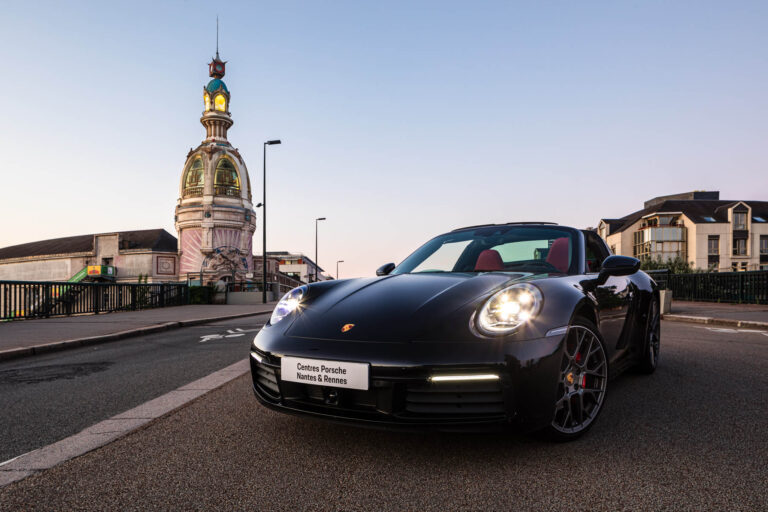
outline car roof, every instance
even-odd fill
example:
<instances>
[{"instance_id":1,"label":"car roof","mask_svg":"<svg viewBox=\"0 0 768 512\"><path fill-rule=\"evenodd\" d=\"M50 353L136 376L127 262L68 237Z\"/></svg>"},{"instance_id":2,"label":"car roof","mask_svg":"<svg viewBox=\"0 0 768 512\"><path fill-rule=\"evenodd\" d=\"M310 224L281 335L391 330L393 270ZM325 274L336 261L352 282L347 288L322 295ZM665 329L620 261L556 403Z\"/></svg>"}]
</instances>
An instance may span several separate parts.
<instances>
[{"instance_id":1,"label":"car roof","mask_svg":"<svg viewBox=\"0 0 768 512\"><path fill-rule=\"evenodd\" d=\"M450 232L456 232L465 230L481 228L488 227L500 226L523 225L531 225L554 226L558 226L558 224L553 222L508 222L510 223L496 224L486 224L469 226L455 229Z\"/></svg>"}]
</instances>

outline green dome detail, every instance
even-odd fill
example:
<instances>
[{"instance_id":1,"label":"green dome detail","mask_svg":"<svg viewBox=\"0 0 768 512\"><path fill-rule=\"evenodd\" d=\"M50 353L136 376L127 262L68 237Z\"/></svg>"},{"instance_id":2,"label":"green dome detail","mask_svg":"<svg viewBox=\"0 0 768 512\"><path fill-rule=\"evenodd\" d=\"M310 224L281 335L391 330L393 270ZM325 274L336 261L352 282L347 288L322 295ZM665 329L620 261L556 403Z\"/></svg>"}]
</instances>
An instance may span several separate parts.
<instances>
[{"instance_id":1,"label":"green dome detail","mask_svg":"<svg viewBox=\"0 0 768 512\"><path fill-rule=\"evenodd\" d=\"M229 93L228 89L226 85L222 80L217 78L213 79L207 84L206 89L211 94L215 92L220 89L223 89L228 95Z\"/></svg>"}]
</instances>

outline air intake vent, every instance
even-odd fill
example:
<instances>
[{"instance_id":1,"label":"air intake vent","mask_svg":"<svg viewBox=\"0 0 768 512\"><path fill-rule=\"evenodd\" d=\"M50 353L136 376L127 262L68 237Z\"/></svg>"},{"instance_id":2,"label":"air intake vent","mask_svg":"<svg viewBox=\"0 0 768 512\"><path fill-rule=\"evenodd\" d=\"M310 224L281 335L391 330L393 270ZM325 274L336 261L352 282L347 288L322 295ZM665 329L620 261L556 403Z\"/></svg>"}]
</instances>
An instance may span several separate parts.
<instances>
[{"instance_id":1,"label":"air intake vent","mask_svg":"<svg viewBox=\"0 0 768 512\"><path fill-rule=\"evenodd\" d=\"M408 387L406 395L406 411L415 415L434 415L459 417L464 416L497 415L505 413L504 397L498 381L490 382L434 383Z\"/></svg>"},{"instance_id":2,"label":"air intake vent","mask_svg":"<svg viewBox=\"0 0 768 512\"><path fill-rule=\"evenodd\" d=\"M280 393L275 372L272 368L261 363L256 363L256 382L262 392L276 399L280 397Z\"/></svg>"}]
</instances>

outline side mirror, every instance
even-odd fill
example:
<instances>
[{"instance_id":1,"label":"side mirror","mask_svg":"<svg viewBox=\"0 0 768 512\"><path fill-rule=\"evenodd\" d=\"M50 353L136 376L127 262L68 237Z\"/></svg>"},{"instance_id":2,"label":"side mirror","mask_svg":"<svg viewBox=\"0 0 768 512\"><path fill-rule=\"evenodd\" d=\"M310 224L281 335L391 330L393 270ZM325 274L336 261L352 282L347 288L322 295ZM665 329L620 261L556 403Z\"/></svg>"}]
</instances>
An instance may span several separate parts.
<instances>
[{"instance_id":1,"label":"side mirror","mask_svg":"<svg viewBox=\"0 0 768 512\"><path fill-rule=\"evenodd\" d=\"M385 276L389 274L395 267L395 263L388 263L383 265L376 270L376 275L379 276Z\"/></svg>"},{"instance_id":2,"label":"side mirror","mask_svg":"<svg viewBox=\"0 0 768 512\"><path fill-rule=\"evenodd\" d=\"M641 262L637 259L632 257L616 255L613 255L606 258L603 262L597 278L583 281L580 283L587 291L591 291L607 282L608 278L612 276L622 276L631 275L635 273L639 270Z\"/></svg>"},{"instance_id":3,"label":"side mirror","mask_svg":"<svg viewBox=\"0 0 768 512\"><path fill-rule=\"evenodd\" d=\"M635 273L639 270L641 262L637 259L632 257L616 255L613 255L608 257L604 260L598 275L598 284L604 284L610 276L622 276L631 275Z\"/></svg>"}]
</instances>

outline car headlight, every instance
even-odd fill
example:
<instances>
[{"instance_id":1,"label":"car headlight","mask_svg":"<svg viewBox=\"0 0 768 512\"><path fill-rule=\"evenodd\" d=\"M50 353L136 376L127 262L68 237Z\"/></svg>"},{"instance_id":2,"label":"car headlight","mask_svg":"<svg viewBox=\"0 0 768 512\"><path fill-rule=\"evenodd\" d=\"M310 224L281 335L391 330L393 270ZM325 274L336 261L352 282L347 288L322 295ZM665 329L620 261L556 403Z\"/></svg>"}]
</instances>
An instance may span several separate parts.
<instances>
[{"instance_id":1,"label":"car headlight","mask_svg":"<svg viewBox=\"0 0 768 512\"><path fill-rule=\"evenodd\" d=\"M496 293L484 303L476 319L477 328L484 335L501 335L511 333L521 325L534 317L540 311L542 300L542 295L538 288L528 283L518 283Z\"/></svg>"},{"instance_id":2,"label":"car headlight","mask_svg":"<svg viewBox=\"0 0 768 512\"><path fill-rule=\"evenodd\" d=\"M307 288L306 286L302 286L293 289L284 295L278 303L273 312L270 319L270 324L274 325L297 309L306 294Z\"/></svg>"}]
</instances>

